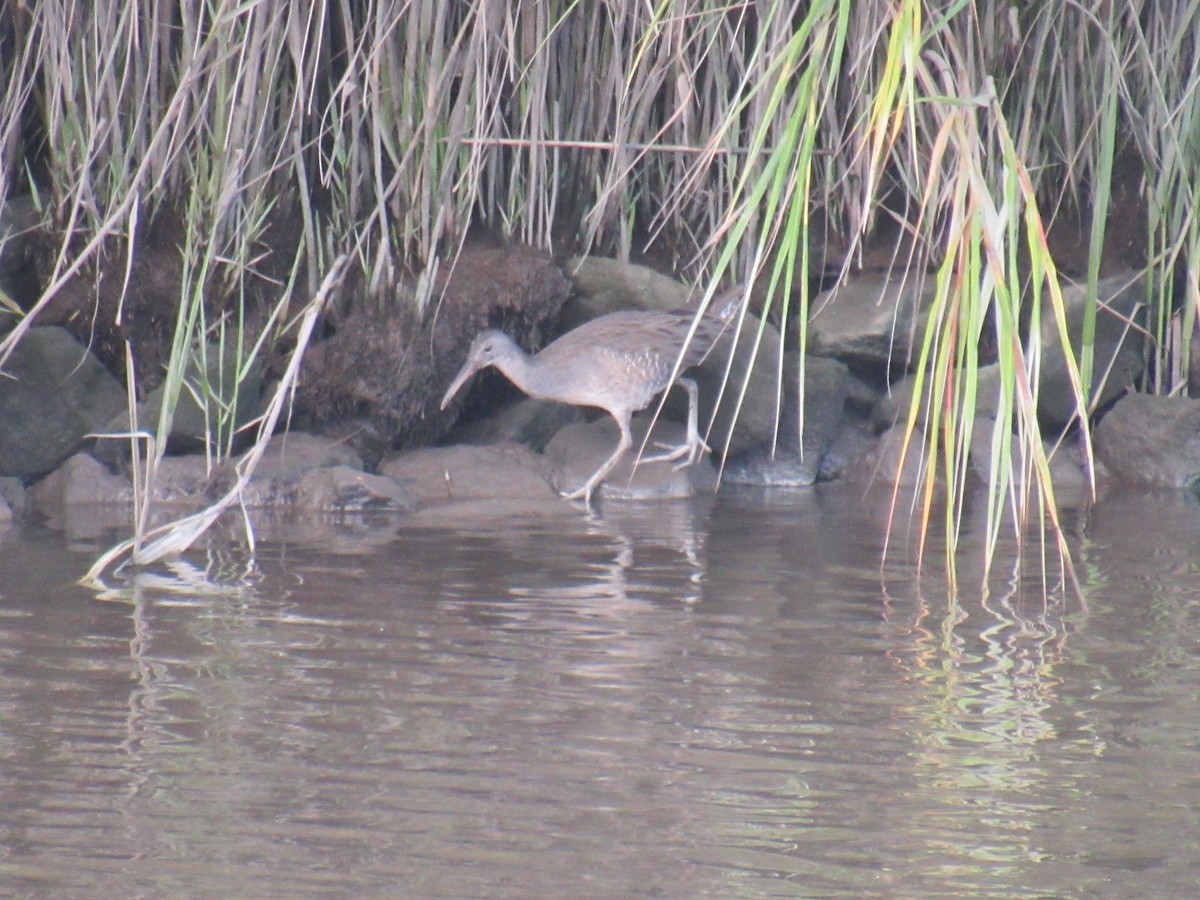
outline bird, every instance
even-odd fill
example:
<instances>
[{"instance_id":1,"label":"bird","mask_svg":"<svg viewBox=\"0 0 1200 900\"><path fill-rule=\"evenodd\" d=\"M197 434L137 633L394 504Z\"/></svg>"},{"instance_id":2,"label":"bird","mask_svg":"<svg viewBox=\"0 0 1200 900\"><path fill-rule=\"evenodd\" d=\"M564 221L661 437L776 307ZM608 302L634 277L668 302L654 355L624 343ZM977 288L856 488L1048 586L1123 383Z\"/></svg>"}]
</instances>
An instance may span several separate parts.
<instances>
[{"instance_id":1,"label":"bird","mask_svg":"<svg viewBox=\"0 0 1200 900\"><path fill-rule=\"evenodd\" d=\"M598 408L612 416L621 431L616 449L578 489L561 493L568 501L581 499L590 507L592 494L633 443L630 428L632 413L645 409L656 396L677 383L688 393L689 409L685 442L643 462L679 461L678 466L690 465L710 449L698 432L698 385L681 374L703 361L744 302L745 291L739 286L714 297L698 319L696 310L683 308L666 311L628 310L609 313L575 327L531 357L504 331L485 329L474 338L465 361L443 397L440 408L444 410L467 381L478 371L494 366L529 397Z\"/></svg>"}]
</instances>

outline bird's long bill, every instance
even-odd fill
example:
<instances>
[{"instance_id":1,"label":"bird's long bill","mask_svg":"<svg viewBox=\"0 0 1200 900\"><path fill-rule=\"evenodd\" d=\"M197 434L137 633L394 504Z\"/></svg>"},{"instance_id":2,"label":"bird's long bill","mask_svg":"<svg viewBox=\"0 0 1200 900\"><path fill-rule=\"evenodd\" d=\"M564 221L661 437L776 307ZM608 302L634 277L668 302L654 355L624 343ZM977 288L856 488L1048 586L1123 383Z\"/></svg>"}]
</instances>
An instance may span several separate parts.
<instances>
[{"instance_id":1,"label":"bird's long bill","mask_svg":"<svg viewBox=\"0 0 1200 900\"><path fill-rule=\"evenodd\" d=\"M462 387L475 373L479 368L473 354L471 355L464 364L453 380L446 392L440 404L440 409L444 410L456 394Z\"/></svg>"}]
</instances>

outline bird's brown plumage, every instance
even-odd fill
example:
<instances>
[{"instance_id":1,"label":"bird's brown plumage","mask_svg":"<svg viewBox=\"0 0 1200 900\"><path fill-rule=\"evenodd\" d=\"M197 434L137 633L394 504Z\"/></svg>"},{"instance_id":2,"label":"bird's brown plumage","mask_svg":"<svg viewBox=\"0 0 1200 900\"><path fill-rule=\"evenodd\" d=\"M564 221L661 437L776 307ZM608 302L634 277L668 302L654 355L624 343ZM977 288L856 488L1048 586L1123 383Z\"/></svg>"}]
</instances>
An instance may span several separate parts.
<instances>
[{"instance_id":1,"label":"bird's brown plumage","mask_svg":"<svg viewBox=\"0 0 1200 900\"><path fill-rule=\"evenodd\" d=\"M492 365L529 396L574 405L599 407L614 417L622 433L617 449L581 488L564 496L589 502L591 494L632 443L629 427L631 414L645 408L654 397L677 381L689 394L688 442L658 459L678 459L686 455L691 463L706 448L696 428L697 389L693 381L678 376L703 360L732 319L744 299L741 287L715 297L702 317L697 320L695 311L683 309L668 311L620 311L601 316L570 331L530 357L508 335L496 330L483 331L474 339L466 361L447 390L440 407L444 409L473 373Z\"/></svg>"}]
</instances>

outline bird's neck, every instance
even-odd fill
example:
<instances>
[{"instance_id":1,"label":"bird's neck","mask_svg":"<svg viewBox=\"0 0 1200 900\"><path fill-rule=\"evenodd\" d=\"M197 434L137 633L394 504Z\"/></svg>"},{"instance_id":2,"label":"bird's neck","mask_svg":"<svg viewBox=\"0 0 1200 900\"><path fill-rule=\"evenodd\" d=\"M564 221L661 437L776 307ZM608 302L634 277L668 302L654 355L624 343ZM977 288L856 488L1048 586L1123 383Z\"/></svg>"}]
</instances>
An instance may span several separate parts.
<instances>
[{"instance_id":1,"label":"bird's neck","mask_svg":"<svg viewBox=\"0 0 1200 900\"><path fill-rule=\"evenodd\" d=\"M528 395L536 397L541 393L536 390L537 381L535 377L537 370L536 360L514 343L512 347L512 351L494 363L495 367L501 371L510 381Z\"/></svg>"}]
</instances>

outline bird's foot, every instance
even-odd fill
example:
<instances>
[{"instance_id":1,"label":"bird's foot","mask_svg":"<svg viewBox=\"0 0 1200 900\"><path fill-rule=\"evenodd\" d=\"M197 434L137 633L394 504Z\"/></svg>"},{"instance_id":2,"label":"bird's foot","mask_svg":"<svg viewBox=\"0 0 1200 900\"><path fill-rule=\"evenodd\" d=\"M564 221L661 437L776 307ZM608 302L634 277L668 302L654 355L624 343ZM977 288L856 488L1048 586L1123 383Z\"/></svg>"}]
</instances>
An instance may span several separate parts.
<instances>
[{"instance_id":1,"label":"bird's foot","mask_svg":"<svg viewBox=\"0 0 1200 900\"><path fill-rule=\"evenodd\" d=\"M675 469L680 469L694 464L704 453L711 453L711 449L703 439L696 435L694 440L689 440L684 443L677 445L655 442L654 446L669 451L655 456L643 458L643 462L657 462L661 461L676 462Z\"/></svg>"},{"instance_id":2,"label":"bird's foot","mask_svg":"<svg viewBox=\"0 0 1200 900\"><path fill-rule=\"evenodd\" d=\"M582 500L586 507L590 510L592 507L591 500L592 494L595 488L595 484L590 481L580 487L572 491L559 491L559 495L564 499L573 501Z\"/></svg>"}]
</instances>

